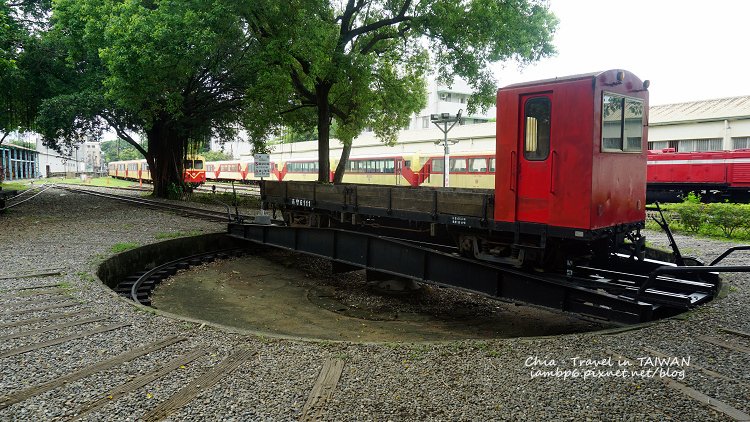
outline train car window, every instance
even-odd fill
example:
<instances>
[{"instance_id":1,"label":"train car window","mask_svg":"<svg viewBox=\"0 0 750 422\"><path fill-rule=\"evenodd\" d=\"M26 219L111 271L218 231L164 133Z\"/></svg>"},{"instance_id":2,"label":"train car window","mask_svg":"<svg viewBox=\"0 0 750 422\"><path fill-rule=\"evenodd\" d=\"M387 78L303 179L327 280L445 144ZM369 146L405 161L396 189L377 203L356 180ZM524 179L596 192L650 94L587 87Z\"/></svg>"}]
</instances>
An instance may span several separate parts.
<instances>
[{"instance_id":1,"label":"train car window","mask_svg":"<svg viewBox=\"0 0 750 422\"><path fill-rule=\"evenodd\" d=\"M206 170L210 172L214 171L214 165L212 164L210 164L206 166Z\"/></svg>"},{"instance_id":2,"label":"train car window","mask_svg":"<svg viewBox=\"0 0 750 422\"><path fill-rule=\"evenodd\" d=\"M602 150L608 152L639 152L643 149L642 140L644 104L642 100L635 98L606 93L602 96Z\"/></svg>"},{"instance_id":3,"label":"train car window","mask_svg":"<svg viewBox=\"0 0 750 422\"><path fill-rule=\"evenodd\" d=\"M404 166L408 168L411 168L411 160L405 160L404 162Z\"/></svg>"},{"instance_id":4,"label":"train car window","mask_svg":"<svg viewBox=\"0 0 750 422\"><path fill-rule=\"evenodd\" d=\"M524 156L525 160L541 161L546 160L549 154L550 148L551 105L549 98L545 97L537 97L526 100L524 113L525 121Z\"/></svg>"},{"instance_id":5,"label":"train car window","mask_svg":"<svg viewBox=\"0 0 750 422\"><path fill-rule=\"evenodd\" d=\"M467 171L466 160L467 159L461 158L459 159L450 159L450 172L465 172Z\"/></svg>"},{"instance_id":6,"label":"train car window","mask_svg":"<svg viewBox=\"0 0 750 422\"><path fill-rule=\"evenodd\" d=\"M476 173L483 173L487 171L487 158L470 158L468 161L469 172Z\"/></svg>"},{"instance_id":7,"label":"train car window","mask_svg":"<svg viewBox=\"0 0 750 422\"><path fill-rule=\"evenodd\" d=\"M495 165L496 159L494 158L490 158L489 161L489 171L491 172L495 172Z\"/></svg>"},{"instance_id":8,"label":"train car window","mask_svg":"<svg viewBox=\"0 0 750 422\"><path fill-rule=\"evenodd\" d=\"M623 149L626 151L642 151L643 115L643 102L640 100L632 98L625 98L624 103L624 126L623 131L625 144Z\"/></svg>"},{"instance_id":9,"label":"train car window","mask_svg":"<svg viewBox=\"0 0 750 422\"><path fill-rule=\"evenodd\" d=\"M444 159L442 158L433 158L431 161L431 168L433 173L443 173L444 171Z\"/></svg>"}]
</instances>

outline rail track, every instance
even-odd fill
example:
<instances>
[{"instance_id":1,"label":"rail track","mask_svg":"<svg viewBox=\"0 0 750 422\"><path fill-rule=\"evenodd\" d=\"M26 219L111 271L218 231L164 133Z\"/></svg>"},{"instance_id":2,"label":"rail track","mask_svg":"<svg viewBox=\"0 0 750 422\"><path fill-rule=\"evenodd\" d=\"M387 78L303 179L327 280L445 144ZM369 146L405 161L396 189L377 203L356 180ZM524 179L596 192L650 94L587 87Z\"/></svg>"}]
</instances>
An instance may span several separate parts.
<instances>
[{"instance_id":1,"label":"rail track","mask_svg":"<svg viewBox=\"0 0 750 422\"><path fill-rule=\"evenodd\" d=\"M150 296L154 289L165 279L177 273L178 270L188 269L190 267L212 262L217 259L224 259L235 256L242 256L244 253L244 248L236 249L237 248L192 255L177 259L157 266L151 269L140 271L122 280L114 289L115 292L124 297L131 299L137 303L147 306L151 306L151 301Z\"/></svg>"},{"instance_id":2,"label":"rail track","mask_svg":"<svg viewBox=\"0 0 750 422\"><path fill-rule=\"evenodd\" d=\"M229 205L217 201L217 205L221 205L225 207L227 211L217 211L183 205L165 203L159 201L124 195L120 195L102 192L91 189L61 185L55 185L55 187L69 192L85 194L103 198L115 200L128 203L137 206L169 211L186 217L197 218L209 221L225 222L230 221L252 219L252 216L237 213L233 214L232 213Z\"/></svg>"}]
</instances>

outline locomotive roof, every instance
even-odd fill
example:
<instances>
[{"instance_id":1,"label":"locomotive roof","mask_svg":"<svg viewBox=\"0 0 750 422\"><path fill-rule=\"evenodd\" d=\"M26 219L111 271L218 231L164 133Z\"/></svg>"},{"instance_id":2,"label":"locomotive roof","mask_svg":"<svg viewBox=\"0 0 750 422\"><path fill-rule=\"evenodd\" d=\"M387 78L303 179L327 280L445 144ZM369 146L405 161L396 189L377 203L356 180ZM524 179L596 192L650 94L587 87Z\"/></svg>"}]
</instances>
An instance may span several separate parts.
<instances>
[{"instance_id":1,"label":"locomotive roof","mask_svg":"<svg viewBox=\"0 0 750 422\"><path fill-rule=\"evenodd\" d=\"M750 118L750 95L744 96L705 100L662 105L654 105L650 106L650 111L649 123L650 126L673 124L677 122L698 121L713 121L740 118Z\"/></svg>"}]
</instances>

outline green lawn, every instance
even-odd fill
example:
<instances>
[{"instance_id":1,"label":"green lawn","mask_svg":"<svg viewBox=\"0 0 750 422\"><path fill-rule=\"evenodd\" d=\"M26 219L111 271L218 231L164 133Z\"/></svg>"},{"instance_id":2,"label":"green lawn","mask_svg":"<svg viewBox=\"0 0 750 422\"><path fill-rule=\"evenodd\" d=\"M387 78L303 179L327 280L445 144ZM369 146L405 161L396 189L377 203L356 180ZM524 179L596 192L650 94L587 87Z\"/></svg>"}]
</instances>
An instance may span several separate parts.
<instances>
[{"instance_id":1,"label":"green lawn","mask_svg":"<svg viewBox=\"0 0 750 422\"><path fill-rule=\"evenodd\" d=\"M65 178L57 177L59 178L39 179L38 183L42 182L51 183L58 183L82 185L109 187L128 187L137 186L139 183L117 179L110 177L104 177L88 178L84 181L80 177L72 178Z\"/></svg>"},{"instance_id":2,"label":"green lawn","mask_svg":"<svg viewBox=\"0 0 750 422\"><path fill-rule=\"evenodd\" d=\"M3 190L16 190L20 191L28 189L28 185L16 182L3 182L1 185Z\"/></svg>"}]
</instances>

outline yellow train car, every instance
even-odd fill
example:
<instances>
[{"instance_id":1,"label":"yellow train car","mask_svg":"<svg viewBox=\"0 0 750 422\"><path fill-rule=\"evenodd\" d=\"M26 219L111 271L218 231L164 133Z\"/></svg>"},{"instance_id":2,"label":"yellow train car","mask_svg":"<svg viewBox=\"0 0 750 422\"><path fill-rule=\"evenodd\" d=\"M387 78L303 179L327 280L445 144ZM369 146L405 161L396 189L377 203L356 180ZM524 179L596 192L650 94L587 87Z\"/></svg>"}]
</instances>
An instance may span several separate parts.
<instances>
[{"instance_id":1,"label":"yellow train car","mask_svg":"<svg viewBox=\"0 0 750 422\"><path fill-rule=\"evenodd\" d=\"M149 166L144 158L139 160L129 160L110 162L108 165L108 175L115 178L140 182L151 182L152 179ZM202 156L192 155L185 158L183 175L185 182L197 185L205 182L206 178L204 165L205 161Z\"/></svg>"},{"instance_id":2,"label":"yellow train car","mask_svg":"<svg viewBox=\"0 0 750 422\"><path fill-rule=\"evenodd\" d=\"M492 189L495 185L495 177L496 159L494 154L489 152L466 155L451 155L449 161L449 173L448 186L459 188L471 188ZM425 157L424 162L425 172L429 175L421 185L425 186L440 187L444 186L444 156L434 156L430 157Z\"/></svg>"}]
</instances>

